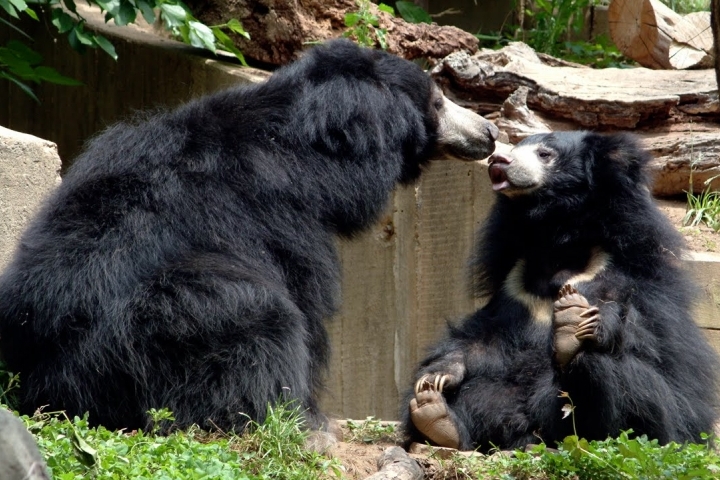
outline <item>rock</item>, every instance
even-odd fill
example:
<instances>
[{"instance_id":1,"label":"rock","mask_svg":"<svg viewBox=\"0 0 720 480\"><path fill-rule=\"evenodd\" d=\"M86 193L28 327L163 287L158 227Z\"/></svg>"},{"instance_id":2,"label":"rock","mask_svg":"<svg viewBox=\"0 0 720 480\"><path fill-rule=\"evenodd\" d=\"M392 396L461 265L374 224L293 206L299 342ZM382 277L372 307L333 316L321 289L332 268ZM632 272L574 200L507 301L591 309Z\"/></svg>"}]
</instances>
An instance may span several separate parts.
<instances>
[{"instance_id":1,"label":"rock","mask_svg":"<svg viewBox=\"0 0 720 480\"><path fill-rule=\"evenodd\" d=\"M32 136L0 127L0 268L4 267L10 260L20 235L46 195L60 183L61 162L54 143Z\"/></svg>"},{"instance_id":2,"label":"rock","mask_svg":"<svg viewBox=\"0 0 720 480\"><path fill-rule=\"evenodd\" d=\"M23 423L10 412L0 407L0 480L45 480L50 478L43 459L40 454L33 436L28 432Z\"/></svg>"}]
</instances>

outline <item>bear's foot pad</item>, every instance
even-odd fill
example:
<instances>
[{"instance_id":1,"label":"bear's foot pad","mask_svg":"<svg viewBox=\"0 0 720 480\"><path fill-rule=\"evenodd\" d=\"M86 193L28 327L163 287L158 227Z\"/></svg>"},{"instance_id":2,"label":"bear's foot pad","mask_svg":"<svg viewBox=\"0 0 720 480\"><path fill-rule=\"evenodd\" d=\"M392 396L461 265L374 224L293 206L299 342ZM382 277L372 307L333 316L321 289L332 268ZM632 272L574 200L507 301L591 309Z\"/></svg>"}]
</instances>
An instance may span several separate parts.
<instances>
[{"instance_id":1,"label":"bear's foot pad","mask_svg":"<svg viewBox=\"0 0 720 480\"><path fill-rule=\"evenodd\" d=\"M416 389L415 397L410 402L410 417L412 422L421 434L438 446L458 449L460 445L459 433L449 414L449 408L441 392L434 388L434 383L426 383L424 389Z\"/></svg>"},{"instance_id":2,"label":"bear's foot pad","mask_svg":"<svg viewBox=\"0 0 720 480\"><path fill-rule=\"evenodd\" d=\"M581 349L583 342L587 340L592 341L597 341L597 331L600 321L599 308L590 305L586 298L572 286L566 284L561 288L557 299L554 303L554 313L553 326L555 359L562 369L578 354Z\"/></svg>"}]
</instances>

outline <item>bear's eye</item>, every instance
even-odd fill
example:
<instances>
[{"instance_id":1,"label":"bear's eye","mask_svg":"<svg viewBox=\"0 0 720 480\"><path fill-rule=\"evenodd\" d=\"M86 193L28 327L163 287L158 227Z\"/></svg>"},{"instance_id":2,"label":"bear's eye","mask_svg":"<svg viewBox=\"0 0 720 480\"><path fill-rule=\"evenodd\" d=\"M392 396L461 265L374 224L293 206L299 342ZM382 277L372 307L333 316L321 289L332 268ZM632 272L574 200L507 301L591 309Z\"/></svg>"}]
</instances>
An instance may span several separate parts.
<instances>
[{"instance_id":1,"label":"bear's eye","mask_svg":"<svg viewBox=\"0 0 720 480\"><path fill-rule=\"evenodd\" d=\"M444 100L441 96L433 101L433 106L436 110L440 110L443 106L444 102Z\"/></svg>"},{"instance_id":2,"label":"bear's eye","mask_svg":"<svg viewBox=\"0 0 720 480\"><path fill-rule=\"evenodd\" d=\"M545 161L549 161L551 159L553 155L552 151L551 151L547 149L541 149L539 150L538 150L537 154L539 158Z\"/></svg>"}]
</instances>

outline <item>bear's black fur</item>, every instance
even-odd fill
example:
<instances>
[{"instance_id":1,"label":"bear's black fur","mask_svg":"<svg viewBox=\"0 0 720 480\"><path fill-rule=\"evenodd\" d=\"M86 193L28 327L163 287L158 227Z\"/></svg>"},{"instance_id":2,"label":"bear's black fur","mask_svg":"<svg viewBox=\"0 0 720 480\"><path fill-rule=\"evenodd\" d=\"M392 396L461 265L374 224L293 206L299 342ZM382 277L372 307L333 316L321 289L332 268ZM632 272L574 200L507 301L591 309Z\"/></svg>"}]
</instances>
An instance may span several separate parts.
<instances>
[{"instance_id":1,"label":"bear's black fur","mask_svg":"<svg viewBox=\"0 0 720 480\"><path fill-rule=\"evenodd\" d=\"M435 151L447 149L458 156L481 158L491 154L498 129L479 116L450 104L419 66L386 53L360 48L345 40L311 49L302 59L278 71L264 84L230 89L133 123L117 123L92 141L68 172L61 185L26 231L13 261L0 279L0 350L10 370L21 373L20 410L26 414L45 404L73 415L89 412L91 421L112 428L146 427L148 409L166 407L174 411L177 427L193 424L241 430L248 419L262 421L269 403L294 398L306 412L307 426L318 429L326 420L318 410L317 401L330 350L323 322L338 305L340 273L334 235L352 236L377 220L394 185L414 181Z\"/></svg>"},{"instance_id":2,"label":"bear's black fur","mask_svg":"<svg viewBox=\"0 0 720 480\"><path fill-rule=\"evenodd\" d=\"M566 391L572 400L578 436L601 440L627 429L663 441L699 441L701 432L711 433L715 418L717 358L691 317L694 288L681 264L683 239L652 202L646 168L650 157L631 136L575 132L534 135L518 144L509 155L495 153L490 159L490 176L498 198L484 226L473 263L473 277L477 294L489 298L487 305L450 330L449 337L434 347L418 369L415 389L405 403L404 424L408 441L427 441L463 449L516 448L542 440L551 445L573 433L573 420L560 410L569 400L558 396ZM564 332L563 302L586 298L572 320L572 333L584 326L584 340ZM560 291L568 283L580 293L564 296ZM576 342L576 349L562 347L565 340Z\"/></svg>"}]
</instances>

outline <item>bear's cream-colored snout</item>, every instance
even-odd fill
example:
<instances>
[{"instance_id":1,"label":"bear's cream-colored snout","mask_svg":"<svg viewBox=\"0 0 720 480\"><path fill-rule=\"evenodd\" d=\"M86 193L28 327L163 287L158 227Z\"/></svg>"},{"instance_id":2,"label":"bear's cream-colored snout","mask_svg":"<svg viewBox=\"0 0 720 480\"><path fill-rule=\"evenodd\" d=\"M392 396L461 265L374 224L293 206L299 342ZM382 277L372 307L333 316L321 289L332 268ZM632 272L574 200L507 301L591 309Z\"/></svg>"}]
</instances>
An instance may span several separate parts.
<instances>
[{"instance_id":1,"label":"bear's cream-colored snout","mask_svg":"<svg viewBox=\"0 0 720 480\"><path fill-rule=\"evenodd\" d=\"M438 110L439 119L438 126L438 151L447 157L465 160L478 160L486 158L495 151L495 142L499 135L499 130L494 124L481 116L465 108L461 107L443 96L441 106Z\"/></svg>"},{"instance_id":2,"label":"bear's cream-colored snout","mask_svg":"<svg viewBox=\"0 0 720 480\"><path fill-rule=\"evenodd\" d=\"M543 182L546 169L542 161L538 158L536 145L523 145L514 148L508 153L496 152L488 158L488 173L494 190L509 196L516 194L529 193L539 187Z\"/></svg>"}]
</instances>

